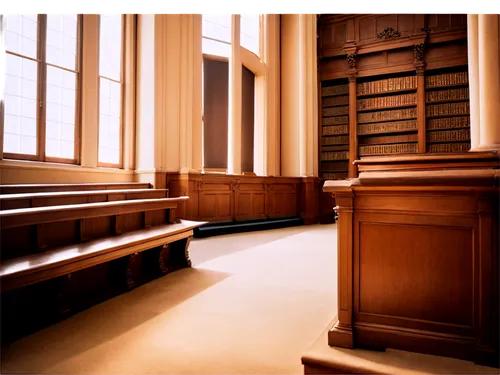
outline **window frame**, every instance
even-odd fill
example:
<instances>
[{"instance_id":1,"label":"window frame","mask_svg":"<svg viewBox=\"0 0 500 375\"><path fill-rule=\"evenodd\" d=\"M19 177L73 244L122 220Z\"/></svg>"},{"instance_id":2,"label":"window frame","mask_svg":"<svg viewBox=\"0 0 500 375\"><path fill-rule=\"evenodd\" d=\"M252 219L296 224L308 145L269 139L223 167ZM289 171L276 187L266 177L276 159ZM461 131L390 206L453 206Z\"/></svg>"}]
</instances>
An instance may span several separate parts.
<instances>
[{"instance_id":1,"label":"window frame","mask_svg":"<svg viewBox=\"0 0 500 375\"><path fill-rule=\"evenodd\" d=\"M239 43L235 45L232 40L230 43L213 38L201 35L201 40L205 39L212 40L230 45L231 51L229 57L214 55L202 52L202 59L223 61L227 61L231 65L231 58L236 52L239 56L240 64L240 69L246 68L252 72L255 76L254 97L254 149L255 149L255 133L257 128L262 131L265 129L265 98L267 70L267 65L265 61L265 42L266 38L265 29L265 14L259 14L259 54L257 55L241 45L241 31L240 27L241 21L241 14L231 14L231 34L236 22L240 31ZM221 169L205 168L205 151L202 147L202 173L228 173L229 165L225 170ZM254 174L256 167L256 155L254 150L254 154L253 172L246 171L245 174ZM204 114L205 109L203 107L202 112L202 129L204 126ZM206 89L202 86L202 98ZM202 146L204 143L204 135L202 130ZM228 124L228 129L232 125ZM230 110L230 104L227 109ZM227 141L230 142L229 136Z\"/></svg>"},{"instance_id":2,"label":"window frame","mask_svg":"<svg viewBox=\"0 0 500 375\"><path fill-rule=\"evenodd\" d=\"M122 169L124 164L124 137L125 133L124 126L125 107L124 103L125 99L125 68L126 50L125 52L126 44L126 31L127 23L125 14L121 14L122 29L121 32L121 47L120 70L120 82L107 77L101 76L100 71L100 61L101 57L99 52L97 60L97 78L98 82L97 87L98 96L97 111L99 118L97 126L97 167L114 168ZM100 115L100 88L101 78L120 84L120 122L119 145L119 162L118 164L99 161ZM100 51L100 37L101 15L99 13L99 20L97 34L98 32L98 51Z\"/></svg>"},{"instance_id":3,"label":"window frame","mask_svg":"<svg viewBox=\"0 0 500 375\"><path fill-rule=\"evenodd\" d=\"M37 112L36 127L37 131L36 140L36 152L34 155L28 154L3 152L2 158L6 159L57 163L66 164L79 164L81 155L80 139L81 133L81 117L82 63L82 56L83 44L82 40L83 20L83 14L77 14L77 37L75 73L76 77L75 129L74 142L74 159L46 156L46 128L47 124L46 117L47 81L47 66L52 66L56 68L73 72L72 70L46 62L47 34L47 14L37 14L37 57L33 58L14 52L8 51L5 45L5 55L9 54L21 58L37 62L37 95L36 102L38 103L36 111ZM2 121L2 129L4 132L5 126L5 112L0 120ZM4 134L2 134L2 142L4 142ZM3 143L1 148L4 149Z\"/></svg>"}]
</instances>

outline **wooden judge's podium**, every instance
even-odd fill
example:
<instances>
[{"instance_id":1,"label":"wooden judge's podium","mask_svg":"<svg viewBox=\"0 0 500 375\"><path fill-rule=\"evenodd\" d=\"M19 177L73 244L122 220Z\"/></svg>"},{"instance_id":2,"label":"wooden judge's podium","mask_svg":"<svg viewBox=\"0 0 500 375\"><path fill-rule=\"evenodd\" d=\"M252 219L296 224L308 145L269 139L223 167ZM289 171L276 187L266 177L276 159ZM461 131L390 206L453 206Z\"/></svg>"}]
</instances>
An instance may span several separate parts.
<instances>
[{"instance_id":1,"label":"wooden judge's podium","mask_svg":"<svg viewBox=\"0 0 500 375\"><path fill-rule=\"evenodd\" d=\"M467 153L463 154L374 157L356 161L360 173L359 178L342 181L327 181L322 189L334 196L339 211L338 230L338 320L328 334L329 345L347 348L391 348L463 359L482 364L494 365L498 363L499 234L499 159L497 153Z\"/></svg>"}]
</instances>

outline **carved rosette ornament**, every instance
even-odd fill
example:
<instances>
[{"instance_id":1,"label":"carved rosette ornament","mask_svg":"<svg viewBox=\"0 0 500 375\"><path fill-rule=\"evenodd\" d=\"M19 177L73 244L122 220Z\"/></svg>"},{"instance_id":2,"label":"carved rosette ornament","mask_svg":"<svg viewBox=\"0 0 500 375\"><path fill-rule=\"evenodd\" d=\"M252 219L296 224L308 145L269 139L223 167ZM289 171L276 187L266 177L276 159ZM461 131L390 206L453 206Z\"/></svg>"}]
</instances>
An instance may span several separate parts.
<instances>
[{"instance_id":1,"label":"carved rosette ornament","mask_svg":"<svg viewBox=\"0 0 500 375\"><path fill-rule=\"evenodd\" d=\"M389 28L385 28L382 32L377 34L377 37L380 39L389 39L395 37L400 37L401 35L399 31L391 27L387 27Z\"/></svg>"},{"instance_id":2,"label":"carved rosette ornament","mask_svg":"<svg viewBox=\"0 0 500 375\"><path fill-rule=\"evenodd\" d=\"M202 181L198 181L197 184L197 190L201 191L202 189L203 191L203 186L204 182Z\"/></svg>"},{"instance_id":3,"label":"carved rosette ornament","mask_svg":"<svg viewBox=\"0 0 500 375\"><path fill-rule=\"evenodd\" d=\"M424 54L425 44L423 43L418 43L420 44L413 45L414 53L414 58L415 62L423 62L424 60Z\"/></svg>"},{"instance_id":4,"label":"carved rosette ornament","mask_svg":"<svg viewBox=\"0 0 500 375\"><path fill-rule=\"evenodd\" d=\"M352 69L356 67L356 54L347 54L347 60L348 68Z\"/></svg>"},{"instance_id":5,"label":"carved rosette ornament","mask_svg":"<svg viewBox=\"0 0 500 375\"><path fill-rule=\"evenodd\" d=\"M420 66L416 67L416 75L419 76L423 76L424 74L424 68L423 66Z\"/></svg>"},{"instance_id":6,"label":"carved rosette ornament","mask_svg":"<svg viewBox=\"0 0 500 375\"><path fill-rule=\"evenodd\" d=\"M353 72L348 74L348 81L351 82L356 82L357 74L356 72Z\"/></svg>"},{"instance_id":7,"label":"carved rosette ornament","mask_svg":"<svg viewBox=\"0 0 500 375\"><path fill-rule=\"evenodd\" d=\"M231 181L230 187L231 191L235 191L239 189L239 181L233 181L232 183Z\"/></svg>"}]
</instances>

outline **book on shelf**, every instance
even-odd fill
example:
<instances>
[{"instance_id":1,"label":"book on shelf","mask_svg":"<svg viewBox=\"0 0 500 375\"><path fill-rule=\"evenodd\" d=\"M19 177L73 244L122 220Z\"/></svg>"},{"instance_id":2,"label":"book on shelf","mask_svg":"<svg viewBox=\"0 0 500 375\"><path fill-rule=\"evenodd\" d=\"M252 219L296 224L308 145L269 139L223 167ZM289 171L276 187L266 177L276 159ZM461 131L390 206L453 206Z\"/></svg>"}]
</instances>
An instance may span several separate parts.
<instances>
[{"instance_id":1,"label":"book on shelf","mask_svg":"<svg viewBox=\"0 0 500 375\"><path fill-rule=\"evenodd\" d=\"M429 102L447 101L452 100L465 100L469 99L469 88L457 88L455 89L451 89L435 91L426 92L426 101Z\"/></svg>"},{"instance_id":2,"label":"book on shelf","mask_svg":"<svg viewBox=\"0 0 500 375\"><path fill-rule=\"evenodd\" d=\"M442 87L468 84L468 71L463 71L465 72L460 72L448 73L426 76L425 79L425 87L428 88Z\"/></svg>"},{"instance_id":3,"label":"book on shelf","mask_svg":"<svg viewBox=\"0 0 500 375\"><path fill-rule=\"evenodd\" d=\"M322 152L321 155L321 160L348 160L349 158L349 152L347 151L341 151L337 152Z\"/></svg>"},{"instance_id":4,"label":"book on shelf","mask_svg":"<svg viewBox=\"0 0 500 375\"><path fill-rule=\"evenodd\" d=\"M466 116L460 117L451 117L445 118L427 119L427 130L435 130L455 128L466 128L470 127L470 117Z\"/></svg>"},{"instance_id":5,"label":"book on shelf","mask_svg":"<svg viewBox=\"0 0 500 375\"><path fill-rule=\"evenodd\" d=\"M324 161L321 163L321 167L320 167L322 171L347 171L348 169L349 162L346 160L342 160L344 161Z\"/></svg>"},{"instance_id":6,"label":"book on shelf","mask_svg":"<svg viewBox=\"0 0 500 375\"><path fill-rule=\"evenodd\" d=\"M325 107L333 106L348 105L349 103L349 96L347 95L341 95L343 96L326 97L322 99L322 106Z\"/></svg>"},{"instance_id":7,"label":"book on shelf","mask_svg":"<svg viewBox=\"0 0 500 375\"><path fill-rule=\"evenodd\" d=\"M470 141L470 129L461 129L457 130L452 130L433 132L427 132L427 140L430 142L440 142L463 141Z\"/></svg>"},{"instance_id":8,"label":"book on shelf","mask_svg":"<svg viewBox=\"0 0 500 375\"><path fill-rule=\"evenodd\" d=\"M349 112L349 107L347 106L336 106L338 107L333 107L323 108L322 111L322 115L326 117L327 116L334 116L347 115Z\"/></svg>"},{"instance_id":9,"label":"book on shelf","mask_svg":"<svg viewBox=\"0 0 500 375\"><path fill-rule=\"evenodd\" d=\"M384 123L362 124L357 125L357 131L358 135L363 135L384 133L397 132L417 130L417 120L408 120L404 121L399 121Z\"/></svg>"},{"instance_id":10,"label":"book on shelf","mask_svg":"<svg viewBox=\"0 0 500 375\"><path fill-rule=\"evenodd\" d=\"M417 109L416 107L410 108L382 111L374 112L358 113L358 123L366 123L382 121L399 120L405 119L416 118L417 114Z\"/></svg>"},{"instance_id":11,"label":"book on shelf","mask_svg":"<svg viewBox=\"0 0 500 375\"><path fill-rule=\"evenodd\" d=\"M340 125L347 124L349 123L349 119L348 116L339 116L335 117L323 117L322 120L322 124L325 125Z\"/></svg>"},{"instance_id":12,"label":"book on shelf","mask_svg":"<svg viewBox=\"0 0 500 375\"><path fill-rule=\"evenodd\" d=\"M359 152L360 156L369 155L394 154L416 153L418 150L417 143L408 143L404 144L381 145L359 146Z\"/></svg>"},{"instance_id":13,"label":"book on shelf","mask_svg":"<svg viewBox=\"0 0 500 375\"><path fill-rule=\"evenodd\" d=\"M335 125L333 126L323 126L322 129L322 135L343 135L348 134L348 125Z\"/></svg>"},{"instance_id":14,"label":"book on shelf","mask_svg":"<svg viewBox=\"0 0 500 375\"><path fill-rule=\"evenodd\" d=\"M345 135L340 135L342 136L327 137L323 137L321 142L323 146L324 145L340 145L349 144L349 136Z\"/></svg>"},{"instance_id":15,"label":"book on shelf","mask_svg":"<svg viewBox=\"0 0 500 375\"><path fill-rule=\"evenodd\" d=\"M397 143L418 142L418 136L416 132L411 134L392 135L382 136L377 136L363 137L359 144L366 145L371 145L388 144Z\"/></svg>"},{"instance_id":16,"label":"book on shelf","mask_svg":"<svg viewBox=\"0 0 500 375\"><path fill-rule=\"evenodd\" d=\"M410 105L417 105L417 97L416 93L411 93L407 94L388 96L383 96L374 98L362 99L357 99L357 110L365 110L372 109L385 108L397 106Z\"/></svg>"},{"instance_id":17,"label":"book on shelf","mask_svg":"<svg viewBox=\"0 0 500 375\"><path fill-rule=\"evenodd\" d=\"M348 94L349 92L349 88L348 84L343 84L345 85L339 85L324 87L322 89L322 96L332 96Z\"/></svg>"},{"instance_id":18,"label":"book on shelf","mask_svg":"<svg viewBox=\"0 0 500 375\"><path fill-rule=\"evenodd\" d=\"M469 114L469 101L463 102L457 102L436 104L426 105L426 116L437 116L452 115L456 115Z\"/></svg>"},{"instance_id":19,"label":"book on shelf","mask_svg":"<svg viewBox=\"0 0 500 375\"><path fill-rule=\"evenodd\" d=\"M440 143L433 144L429 144L427 148L429 153L439 153L448 152L446 153L455 152L466 152L470 150L470 142L466 142L468 143L450 143L438 144Z\"/></svg>"},{"instance_id":20,"label":"book on shelf","mask_svg":"<svg viewBox=\"0 0 500 375\"><path fill-rule=\"evenodd\" d=\"M357 95L365 95L385 93L393 91L415 89L417 85L417 80L416 76L409 76L405 77L391 78L382 80L360 83L357 86Z\"/></svg>"},{"instance_id":21,"label":"book on shelf","mask_svg":"<svg viewBox=\"0 0 500 375\"><path fill-rule=\"evenodd\" d=\"M322 175L323 179L328 180L338 180L347 179L348 177L348 173L347 171L345 172L323 172Z\"/></svg>"},{"instance_id":22,"label":"book on shelf","mask_svg":"<svg viewBox=\"0 0 500 375\"><path fill-rule=\"evenodd\" d=\"M324 145L321 147L321 151L323 152L330 151L348 151L349 149L349 145L347 144L343 145Z\"/></svg>"}]
</instances>

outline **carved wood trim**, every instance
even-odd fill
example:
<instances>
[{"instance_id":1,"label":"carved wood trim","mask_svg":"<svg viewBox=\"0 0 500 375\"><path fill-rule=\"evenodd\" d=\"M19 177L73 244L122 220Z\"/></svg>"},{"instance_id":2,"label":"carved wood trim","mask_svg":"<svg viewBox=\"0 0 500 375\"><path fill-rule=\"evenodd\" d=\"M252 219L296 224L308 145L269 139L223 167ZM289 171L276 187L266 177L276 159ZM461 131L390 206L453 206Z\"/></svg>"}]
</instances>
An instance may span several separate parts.
<instances>
[{"instance_id":1,"label":"carved wood trim","mask_svg":"<svg viewBox=\"0 0 500 375\"><path fill-rule=\"evenodd\" d=\"M380 39L388 39L396 37L400 37L401 35L399 31L391 27L386 27L382 32L377 34L377 37Z\"/></svg>"}]
</instances>

